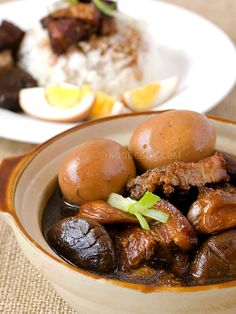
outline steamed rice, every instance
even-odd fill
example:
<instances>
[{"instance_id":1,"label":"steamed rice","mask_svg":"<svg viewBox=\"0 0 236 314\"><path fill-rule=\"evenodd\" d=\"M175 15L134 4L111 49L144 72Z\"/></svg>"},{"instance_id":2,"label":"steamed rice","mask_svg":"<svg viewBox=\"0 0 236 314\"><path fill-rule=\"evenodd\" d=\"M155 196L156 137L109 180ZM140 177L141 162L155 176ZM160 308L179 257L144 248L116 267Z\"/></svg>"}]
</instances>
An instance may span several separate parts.
<instances>
[{"instance_id":1,"label":"steamed rice","mask_svg":"<svg viewBox=\"0 0 236 314\"><path fill-rule=\"evenodd\" d=\"M148 33L143 30L141 34L140 29L130 26L118 25L118 32L110 36L98 37L91 38L89 41L80 42L77 47L69 50L66 54L59 56L55 55L51 48L48 33L40 26L27 32L21 46L19 56L20 60L19 65L36 79L37 79L40 85L58 84L65 82L77 85L90 84L94 89L106 92L115 95L123 94L123 92L155 79L157 69L156 50Z\"/></svg>"}]
</instances>

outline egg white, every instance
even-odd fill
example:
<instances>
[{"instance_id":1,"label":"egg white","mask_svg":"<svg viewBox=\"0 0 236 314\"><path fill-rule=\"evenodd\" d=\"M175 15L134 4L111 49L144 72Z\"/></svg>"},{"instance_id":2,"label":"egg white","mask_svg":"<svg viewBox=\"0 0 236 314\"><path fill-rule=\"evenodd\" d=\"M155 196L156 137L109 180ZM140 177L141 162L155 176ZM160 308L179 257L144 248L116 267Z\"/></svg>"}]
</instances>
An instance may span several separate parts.
<instances>
[{"instance_id":1,"label":"egg white","mask_svg":"<svg viewBox=\"0 0 236 314\"><path fill-rule=\"evenodd\" d=\"M157 82L155 82L160 84L160 88L155 98L149 106L149 107L144 109L147 110L152 109L160 105L169 99L173 96L178 86L179 82L179 78L178 76L174 76ZM132 91L126 91L122 97L122 100L126 106L133 110L137 111L136 110L138 109L134 108L131 96Z\"/></svg>"},{"instance_id":2,"label":"egg white","mask_svg":"<svg viewBox=\"0 0 236 314\"><path fill-rule=\"evenodd\" d=\"M19 104L23 111L32 116L41 119L49 121L62 122L75 122L83 119L87 117L91 110L95 100L95 93L92 91L90 95L85 95L79 103L75 106L71 108L59 108L52 105L47 101L45 94L45 87L34 87L32 88L26 88L21 90L19 94Z\"/></svg>"}]
</instances>

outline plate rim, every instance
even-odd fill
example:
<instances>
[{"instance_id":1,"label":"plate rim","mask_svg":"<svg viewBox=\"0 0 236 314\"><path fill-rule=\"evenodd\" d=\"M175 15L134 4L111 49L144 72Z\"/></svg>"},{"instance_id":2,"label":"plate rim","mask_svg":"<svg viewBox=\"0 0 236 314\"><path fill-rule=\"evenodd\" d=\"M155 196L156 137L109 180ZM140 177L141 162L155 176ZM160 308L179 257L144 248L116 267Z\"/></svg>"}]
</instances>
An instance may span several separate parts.
<instances>
[{"instance_id":1,"label":"plate rim","mask_svg":"<svg viewBox=\"0 0 236 314\"><path fill-rule=\"evenodd\" d=\"M185 14L190 14L201 20L205 23L214 28L217 32L223 36L224 40L228 41L228 45L232 48L231 52L231 56L235 55L234 56L234 65L236 70L236 47L232 39L217 25L211 21L195 12L191 10L185 8L178 5L162 1L162 0L158 1L154 0L140 0L144 3L152 3L152 5L162 6L173 9L182 11ZM12 140L28 143L41 143L54 135L49 132L48 138L44 135L38 138L34 138L30 132L23 132L20 136L18 131L8 132L9 135L5 134L6 132L0 132L0 136ZM224 99L233 89L236 83L236 71L235 72L234 78L231 79L231 84L228 84L228 88L221 92L221 96L215 102L210 104L205 110L198 111L196 107L196 111L205 113L209 111ZM32 5L33 1L31 0L7 0L0 3L0 7L4 6L9 7L16 4L19 6L20 2L29 3ZM38 1L36 5L43 6L49 1L44 0L38 4ZM53 123L48 121L48 128L53 128ZM161 110L165 109L165 106L161 106L156 109ZM66 126L61 126L61 130L58 132L63 132ZM0 117L2 112L7 111L7 110L0 108ZM38 120L34 122L40 125L42 121ZM68 128L74 127L74 124L68 124ZM61 124L57 123L59 129ZM34 118L28 117L32 120ZM2 19L0 14L0 20ZM83 123L82 121L77 123Z\"/></svg>"}]
</instances>

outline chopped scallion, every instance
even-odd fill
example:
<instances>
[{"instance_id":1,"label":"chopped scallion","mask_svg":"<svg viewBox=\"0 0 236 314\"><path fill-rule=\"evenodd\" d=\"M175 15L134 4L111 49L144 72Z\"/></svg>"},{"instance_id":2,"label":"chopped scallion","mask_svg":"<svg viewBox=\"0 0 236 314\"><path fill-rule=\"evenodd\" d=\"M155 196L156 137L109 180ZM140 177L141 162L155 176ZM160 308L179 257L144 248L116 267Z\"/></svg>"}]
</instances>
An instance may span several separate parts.
<instances>
[{"instance_id":1,"label":"chopped scallion","mask_svg":"<svg viewBox=\"0 0 236 314\"><path fill-rule=\"evenodd\" d=\"M146 192L140 200L138 201L129 209L131 213L136 212L143 214L144 211L150 208L155 205L159 200L160 202L160 197L150 192Z\"/></svg>"},{"instance_id":2,"label":"chopped scallion","mask_svg":"<svg viewBox=\"0 0 236 314\"><path fill-rule=\"evenodd\" d=\"M93 2L97 7L100 11L107 15L115 17L115 11L116 7L115 3L113 4L109 4L111 5L106 4L104 1L100 0L93 0Z\"/></svg>"},{"instance_id":3,"label":"chopped scallion","mask_svg":"<svg viewBox=\"0 0 236 314\"><path fill-rule=\"evenodd\" d=\"M75 4L79 3L79 0L67 0L68 3L72 5Z\"/></svg>"},{"instance_id":4,"label":"chopped scallion","mask_svg":"<svg viewBox=\"0 0 236 314\"><path fill-rule=\"evenodd\" d=\"M134 213L134 214L138 220L140 224L143 229L149 231L150 229L149 225L147 221L142 215L138 213Z\"/></svg>"},{"instance_id":5,"label":"chopped scallion","mask_svg":"<svg viewBox=\"0 0 236 314\"><path fill-rule=\"evenodd\" d=\"M115 193L111 193L108 198L107 202L112 206L119 209L124 211L129 212L129 208L138 201L133 200L129 198L126 198L121 195Z\"/></svg>"},{"instance_id":6,"label":"chopped scallion","mask_svg":"<svg viewBox=\"0 0 236 314\"><path fill-rule=\"evenodd\" d=\"M116 5L115 3L109 4L106 3L102 0L92 0L92 1L101 12L105 14L110 16L115 17L116 13ZM67 0L68 3L72 5L81 2L78 0Z\"/></svg>"},{"instance_id":7,"label":"chopped scallion","mask_svg":"<svg viewBox=\"0 0 236 314\"><path fill-rule=\"evenodd\" d=\"M162 223L166 223L168 221L169 217L170 216L162 211L153 209L149 209L144 212L143 213L144 216L147 217L151 218L158 221Z\"/></svg>"},{"instance_id":8,"label":"chopped scallion","mask_svg":"<svg viewBox=\"0 0 236 314\"><path fill-rule=\"evenodd\" d=\"M157 210L152 208L156 203L160 201L160 197L150 192L146 192L142 198L138 201L133 200L130 198L126 198L121 195L115 193L111 193L107 201L110 205L116 208L129 213L135 216L138 220L142 228L146 230L150 230L149 225L145 217L148 217L152 219L162 223L166 223L169 219L169 215L160 210Z\"/></svg>"}]
</instances>

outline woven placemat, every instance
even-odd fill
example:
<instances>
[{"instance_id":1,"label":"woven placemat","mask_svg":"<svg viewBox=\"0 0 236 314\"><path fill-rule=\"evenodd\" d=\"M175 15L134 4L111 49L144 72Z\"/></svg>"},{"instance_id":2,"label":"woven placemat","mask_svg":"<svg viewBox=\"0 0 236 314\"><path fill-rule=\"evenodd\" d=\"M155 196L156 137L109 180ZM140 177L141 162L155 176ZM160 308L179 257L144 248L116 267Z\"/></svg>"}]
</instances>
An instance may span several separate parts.
<instances>
[{"instance_id":1,"label":"woven placemat","mask_svg":"<svg viewBox=\"0 0 236 314\"><path fill-rule=\"evenodd\" d=\"M26 260L18 246L13 233L9 227L4 223L0 221L0 313L23 314L69 313L76 313L61 298L57 296L47 280ZM168 0L168 2L174 3L185 6L186 8L191 9L207 17L224 29L236 43L236 19L235 21L236 4L236 0L222 0L218 1L212 0ZM236 120L236 88L221 103L209 113ZM7 156L20 154L33 148L33 145L19 143L2 139L0 139L0 159ZM0 0L0 3L4 1Z\"/></svg>"},{"instance_id":2,"label":"woven placemat","mask_svg":"<svg viewBox=\"0 0 236 314\"><path fill-rule=\"evenodd\" d=\"M0 313L23 314L34 314L61 313L76 314L76 312L68 305L55 293L50 284L28 261L24 256L20 249L13 233L9 226L4 222L0 221ZM22 154L33 149L35 145L15 142L0 138L0 159L10 156Z\"/></svg>"},{"instance_id":3,"label":"woven placemat","mask_svg":"<svg viewBox=\"0 0 236 314\"><path fill-rule=\"evenodd\" d=\"M27 314L38 313L42 314L47 313L65 313L72 314L76 313L55 293L47 280L26 260L21 251L10 228L4 223L0 221L0 313L23 314Z\"/></svg>"}]
</instances>

